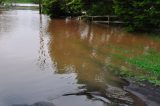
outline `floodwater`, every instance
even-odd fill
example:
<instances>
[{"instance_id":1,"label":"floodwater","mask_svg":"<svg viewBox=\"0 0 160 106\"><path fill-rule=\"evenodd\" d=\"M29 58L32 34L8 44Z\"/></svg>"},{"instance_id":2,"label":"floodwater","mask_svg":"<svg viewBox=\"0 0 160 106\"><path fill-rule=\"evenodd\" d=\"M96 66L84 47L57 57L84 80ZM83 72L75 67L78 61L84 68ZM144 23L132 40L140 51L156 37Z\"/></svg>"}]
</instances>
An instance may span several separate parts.
<instances>
[{"instance_id":1,"label":"floodwater","mask_svg":"<svg viewBox=\"0 0 160 106\"><path fill-rule=\"evenodd\" d=\"M76 20L64 19L54 19L52 20L48 17L44 15L40 16L36 10L9 10L9 11L0 11L0 106L19 106L23 104L30 105L39 102L43 102L47 104L44 106L52 106L51 102L56 106L105 106L112 105L116 106L120 105L122 106L126 105L145 106L145 104L137 97L123 90L123 86L127 84L126 82L115 76L108 70L107 65L111 63L119 65L126 64L113 58L112 53L116 53L117 51L116 47L120 47L126 50L132 49L134 51L138 54L143 53L150 48L160 50L159 46L160 42L144 35L138 36L140 35L135 36L122 32L119 28L99 25L82 22ZM133 54L124 54L130 56Z\"/></svg>"}]
</instances>

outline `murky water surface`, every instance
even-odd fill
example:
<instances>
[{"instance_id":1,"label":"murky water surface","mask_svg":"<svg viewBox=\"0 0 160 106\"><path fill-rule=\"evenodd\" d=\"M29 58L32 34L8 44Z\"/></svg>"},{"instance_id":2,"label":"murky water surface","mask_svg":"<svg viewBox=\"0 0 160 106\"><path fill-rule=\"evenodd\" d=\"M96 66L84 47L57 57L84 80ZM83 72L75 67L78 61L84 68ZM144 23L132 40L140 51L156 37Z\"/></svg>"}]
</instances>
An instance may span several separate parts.
<instances>
[{"instance_id":1,"label":"murky water surface","mask_svg":"<svg viewBox=\"0 0 160 106\"><path fill-rule=\"evenodd\" d=\"M118 28L104 26L100 25L90 24L73 20L65 19L67 20L59 19L50 20L46 15L39 16L38 11L26 10L14 10L12 11L1 11L0 14L0 106L10 106L18 104L33 104L37 102L42 101L53 103L57 106L108 106L108 104L117 105L115 104L130 105L131 100L136 104L144 105L142 101L122 89L124 84L126 83L110 73L107 68L107 64L112 63L119 65L122 65L121 61L114 59L111 54L119 52L117 48L134 51L134 55L144 53L147 49L152 48L160 51L160 41L141 35L134 36L123 32ZM128 53L127 56L132 56L133 54Z\"/></svg>"}]
</instances>

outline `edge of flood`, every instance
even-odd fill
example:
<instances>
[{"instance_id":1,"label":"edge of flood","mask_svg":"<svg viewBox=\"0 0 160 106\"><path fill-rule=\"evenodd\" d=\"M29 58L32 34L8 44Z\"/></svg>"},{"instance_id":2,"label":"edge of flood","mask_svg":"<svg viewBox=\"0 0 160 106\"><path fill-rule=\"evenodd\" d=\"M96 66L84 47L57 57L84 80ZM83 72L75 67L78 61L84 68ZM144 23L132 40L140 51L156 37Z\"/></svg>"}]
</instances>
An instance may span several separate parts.
<instances>
[{"instance_id":1,"label":"edge of flood","mask_svg":"<svg viewBox=\"0 0 160 106\"><path fill-rule=\"evenodd\" d=\"M143 80L137 79L133 76L135 75L130 76L132 75L123 74L123 76L121 73L117 73L117 71L124 71L116 68L110 67L111 72L115 75L119 77L121 77L119 78L127 82L128 84L129 85L125 85L124 84L123 89L126 91L130 93L134 96L138 97L140 99L148 106L159 106L160 102L159 99L160 101L160 86L158 85L153 84L146 80L142 81Z\"/></svg>"},{"instance_id":2,"label":"edge of flood","mask_svg":"<svg viewBox=\"0 0 160 106\"><path fill-rule=\"evenodd\" d=\"M125 80L129 82L129 85L128 86L124 86L124 90L125 90L138 97L139 98L143 101L144 101L145 104L147 104L147 106L159 106L160 102L159 100L160 98L160 88L159 86L155 86L152 84L148 82L144 82L138 83L134 80L133 79L123 78Z\"/></svg>"}]
</instances>

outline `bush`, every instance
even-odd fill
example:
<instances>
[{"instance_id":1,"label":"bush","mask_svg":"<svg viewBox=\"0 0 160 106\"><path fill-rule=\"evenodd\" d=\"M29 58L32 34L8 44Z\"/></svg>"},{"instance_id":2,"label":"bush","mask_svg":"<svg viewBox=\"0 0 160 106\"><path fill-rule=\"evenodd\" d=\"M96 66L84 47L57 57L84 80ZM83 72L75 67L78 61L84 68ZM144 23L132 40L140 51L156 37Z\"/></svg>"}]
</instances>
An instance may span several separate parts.
<instances>
[{"instance_id":1,"label":"bush","mask_svg":"<svg viewBox=\"0 0 160 106\"><path fill-rule=\"evenodd\" d=\"M112 5L113 7L112 2L108 2L108 3L102 1L100 2L96 2L90 5L92 6L87 10L87 14L90 15L104 15L113 14L113 10Z\"/></svg>"},{"instance_id":2,"label":"bush","mask_svg":"<svg viewBox=\"0 0 160 106\"><path fill-rule=\"evenodd\" d=\"M45 0L43 3L43 12L49 15L53 18L54 17L59 17L66 16L67 15L67 11L65 7L66 7L63 1L57 0Z\"/></svg>"},{"instance_id":3,"label":"bush","mask_svg":"<svg viewBox=\"0 0 160 106\"><path fill-rule=\"evenodd\" d=\"M84 5L81 0L74 0L72 1L67 3L67 6L70 16L74 16L81 15L83 10L83 5Z\"/></svg>"},{"instance_id":4,"label":"bush","mask_svg":"<svg viewBox=\"0 0 160 106\"><path fill-rule=\"evenodd\" d=\"M3 4L4 2L4 0L0 0L0 4Z\"/></svg>"},{"instance_id":5,"label":"bush","mask_svg":"<svg viewBox=\"0 0 160 106\"><path fill-rule=\"evenodd\" d=\"M125 25L127 29L131 29L131 31L151 31L160 28L160 19L159 21L160 13L160 2L159 0L155 0L154 2L151 0L124 0L114 0L114 6L115 14L119 16L126 24Z\"/></svg>"},{"instance_id":6,"label":"bush","mask_svg":"<svg viewBox=\"0 0 160 106\"><path fill-rule=\"evenodd\" d=\"M60 0L45 0L43 3L43 12L50 15L52 18L55 17L60 17L73 16L80 15L82 11L83 3L82 4L81 0L62 0L64 1Z\"/></svg>"}]
</instances>

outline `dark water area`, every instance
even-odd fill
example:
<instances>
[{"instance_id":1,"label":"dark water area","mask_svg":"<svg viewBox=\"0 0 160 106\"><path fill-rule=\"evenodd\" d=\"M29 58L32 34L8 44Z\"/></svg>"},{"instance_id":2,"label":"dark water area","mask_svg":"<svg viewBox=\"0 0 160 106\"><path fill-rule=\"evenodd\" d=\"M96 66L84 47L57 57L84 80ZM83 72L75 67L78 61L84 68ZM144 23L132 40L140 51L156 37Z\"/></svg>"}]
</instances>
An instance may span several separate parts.
<instances>
[{"instance_id":1,"label":"dark water area","mask_svg":"<svg viewBox=\"0 0 160 106\"><path fill-rule=\"evenodd\" d=\"M123 50L131 50L134 52L123 54L129 57L145 53L149 48L160 51L160 44L159 40L143 35L134 35L123 32L120 28L86 23L75 20L65 19L54 19L52 20L48 17L44 15L40 16L36 10L12 10L8 11L4 11L0 12L0 106L20 106L17 104L28 104L30 105L38 102L46 105L44 106L52 106L53 104L56 106L124 106L145 106L146 104L136 96L124 90L123 87L127 83L111 73L106 66L111 63L120 66L128 66L124 62L115 58L112 54L115 53L120 53L119 48Z\"/></svg>"}]
</instances>

